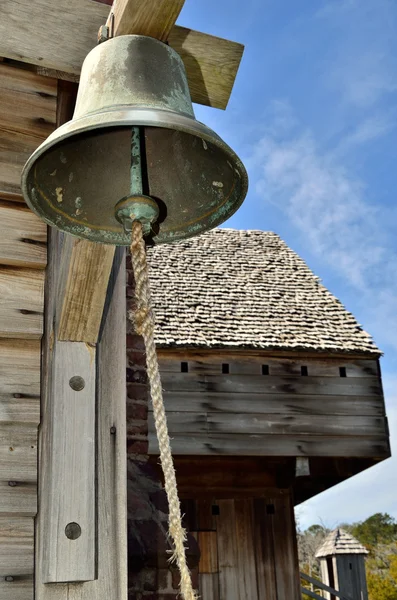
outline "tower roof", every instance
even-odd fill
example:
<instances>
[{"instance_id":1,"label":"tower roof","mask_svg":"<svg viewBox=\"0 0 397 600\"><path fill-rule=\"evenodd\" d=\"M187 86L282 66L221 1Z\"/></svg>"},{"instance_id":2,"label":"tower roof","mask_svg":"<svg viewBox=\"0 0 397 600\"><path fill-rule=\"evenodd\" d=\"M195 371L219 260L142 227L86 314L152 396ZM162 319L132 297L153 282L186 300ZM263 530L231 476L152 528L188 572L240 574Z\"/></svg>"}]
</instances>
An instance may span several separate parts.
<instances>
[{"instance_id":1,"label":"tower roof","mask_svg":"<svg viewBox=\"0 0 397 600\"><path fill-rule=\"evenodd\" d=\"M316 558L321 558L334 555L345 554L369 554L368 550L356 539L351 535L342 529L338 528L330 532L323 543L316 552Z\"/></svg>"}]
</instances>

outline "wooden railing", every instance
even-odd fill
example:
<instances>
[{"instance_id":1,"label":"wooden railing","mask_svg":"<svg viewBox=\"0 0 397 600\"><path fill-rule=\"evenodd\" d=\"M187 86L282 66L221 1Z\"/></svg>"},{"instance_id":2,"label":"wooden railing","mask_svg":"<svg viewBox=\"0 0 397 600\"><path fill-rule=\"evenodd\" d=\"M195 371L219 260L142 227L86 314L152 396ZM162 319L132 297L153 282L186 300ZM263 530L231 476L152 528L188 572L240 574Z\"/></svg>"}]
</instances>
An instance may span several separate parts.
<instances>
[{"instance_id":1,"label":"wooden railing","mask_svg":"<svg viewBox=\"0 0 397 600\"><path fill-rule=\"evenodd\" d=\"M301 578L308 582L338 598L341 600L350 600L340 592L328 586L319 580L311 577L306 574L301 572L300 575ZM322 596L321 596L315 592L301 586L301 590L302 594L308 596L317 600L324 600Z\"/></svg>"}]
</instances>

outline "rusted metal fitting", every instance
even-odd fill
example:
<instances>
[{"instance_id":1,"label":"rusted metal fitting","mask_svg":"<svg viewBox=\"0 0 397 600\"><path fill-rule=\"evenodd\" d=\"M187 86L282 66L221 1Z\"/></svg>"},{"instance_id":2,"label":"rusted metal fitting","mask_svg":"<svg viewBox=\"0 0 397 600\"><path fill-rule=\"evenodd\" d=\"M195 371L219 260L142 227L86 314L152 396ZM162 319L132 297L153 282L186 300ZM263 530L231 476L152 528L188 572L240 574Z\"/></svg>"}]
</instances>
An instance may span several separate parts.
<instances>
[{"instance_id":1,"label":"rusted metal fitting","mask_svg":"<svg viewBox=\"0 0 397 600\"><path fill-rule=\"evenodd\" d=\"M99 28L98 32L97 41L98 44L102 43L106 41L110 38L110 31L108 26L107 25L103 25Z\"/></svg>"},{"instance_id":2,"label":"rusted metal fitting","mask_svg":"<svg viewBox=\"0 0 397 600\"><path fill-rule=\"evenodd\" d=\"M132 195L121 200L116 204L115 211L115 215L117 219L123 226L124 230L129 234L132 230L132 225L133 221L139 221L142 225L143 235L145 236L151 233L153 224L159 219L159 207L155 200L145 195Z\"/></svg>"}]
</instances>

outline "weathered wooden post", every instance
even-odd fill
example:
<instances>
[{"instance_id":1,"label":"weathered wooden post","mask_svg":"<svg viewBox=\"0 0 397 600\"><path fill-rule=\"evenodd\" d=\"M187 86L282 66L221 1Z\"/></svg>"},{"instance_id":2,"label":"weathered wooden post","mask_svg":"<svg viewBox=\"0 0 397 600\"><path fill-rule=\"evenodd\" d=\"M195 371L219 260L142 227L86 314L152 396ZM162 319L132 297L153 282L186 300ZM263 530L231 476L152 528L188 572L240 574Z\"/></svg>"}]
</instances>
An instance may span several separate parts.
<instances>
[{"instance_id":1,"label":"weathered wooden post","mask_svg":"<svg viewBox=\"0 0 397 600\"><path fill-rule=\"evenodd\" d=\"M338 528L331 532L317 551L316 556L320 561L322 582L338 591L345 597L352 600L368 600L365 565L365 556L370 552L352 536L342 529ZM335 600L335 596L328 592L325 592L327 600Z\"/></svg>"}]
</instances>

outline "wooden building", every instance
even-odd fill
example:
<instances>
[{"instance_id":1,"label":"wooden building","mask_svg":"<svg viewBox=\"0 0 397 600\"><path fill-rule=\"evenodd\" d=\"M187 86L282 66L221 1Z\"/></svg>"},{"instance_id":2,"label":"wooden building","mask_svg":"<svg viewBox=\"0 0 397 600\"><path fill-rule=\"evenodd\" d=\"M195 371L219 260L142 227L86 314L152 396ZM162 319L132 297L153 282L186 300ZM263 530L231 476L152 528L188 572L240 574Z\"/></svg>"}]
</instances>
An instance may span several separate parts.
<instances>
[{"instance_id":1,"label":"wooden building","mask_svg":"<svg viewBox=\"0 0 397 600\"><path fill-rule=\"evenodd\" d=\"M369 554L368 550L352 536L342 529L338 528L329 533L327 537L316 553L316 557L320 560L322 582L334 588L342 594L345 598L351 599L368 600L368 596L365 566L365 556ZM325 599L332 600L336 597L326 592Z\"/></svg>"},{"instance_id":2,"label":"wooden building","mask_svg":"<svg viewBox=\"0 0 397 600\"><path fill-rule=\"evenodd\" d=\"M380 351L366 332L293 251L275 233L221 229L175 245L149 250L152 288L157 325L157 344L170 434L187 526L196 538L202 555L199 565L200 590L203 600L279 600L300 598L293 506L388 457L390 452L379 364ZM144 421L137 421L134 409L144 404L144 364L139 358L137 340L130 336L128 397L131 417L126 424L131 458L146 452ZM149 407L148 453L156 465L158 449Z\"/></svg>"},{"instance_id":3,"label":"wooden building","mask_svg":"<svg viewBox=\"0 0 397 600\"><path fill-rule=\"evenodd\" d=\"M27 158L56 126L71 118L81 63L96 42L98 29L107 21L110 6L90 0L4 0L0 30L0 600L127 600L126 487L126 436L128 452L131 581L129 598L175 600L174 574L158 561L161 551L168 559L165 534L167 511L157 469L156 444L149 420L143 343L129 329L128 403L126 420L125 391L126 310L123 251L51 232L23 203L19 176ZM221 230L192 241L151 251L151 269L158 328L157 339L170 426L189 536L191 565L198 577L203 599L295 600L300 596L292 506L389 456L389 447L379 368L379 350L335 298L324 289L300 259L273 234ZM114 35L137 32L170 42L185 62L193 101L220 108L227 105L243 49L241 45L174 25L184 1L168 2L125 0L111 19Z\"/></svg>"}]
</instances>

